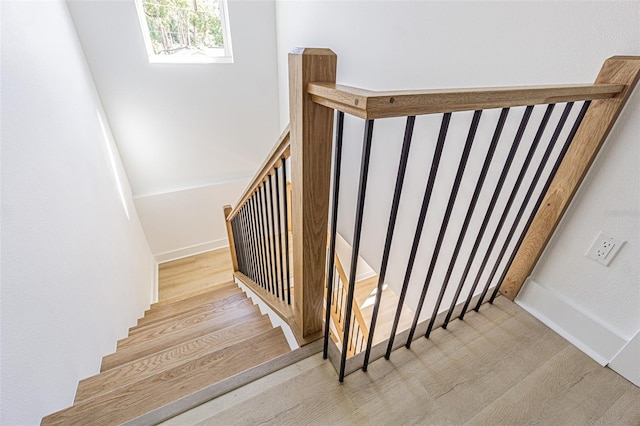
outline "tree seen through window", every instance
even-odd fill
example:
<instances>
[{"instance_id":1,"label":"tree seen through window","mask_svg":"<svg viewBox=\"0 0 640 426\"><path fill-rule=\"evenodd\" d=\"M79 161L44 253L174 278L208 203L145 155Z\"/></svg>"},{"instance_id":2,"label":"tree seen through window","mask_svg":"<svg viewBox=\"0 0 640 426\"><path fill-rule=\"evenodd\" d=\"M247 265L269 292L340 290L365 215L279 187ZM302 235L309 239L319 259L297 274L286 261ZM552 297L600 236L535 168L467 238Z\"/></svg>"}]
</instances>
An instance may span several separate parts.
<instances>
[{"instance_id":1,"label":"tree seen through window","mask_svg":"<svg viewBox=\"0 0 640 426\"><path fill-rule=\"evenodd\" d=\"M218 0L143 0L142 5L149 31L151 46L155 55L211 55L212 51L219 50L224 47L223 28Z\"/></svg>"}]
</instances>

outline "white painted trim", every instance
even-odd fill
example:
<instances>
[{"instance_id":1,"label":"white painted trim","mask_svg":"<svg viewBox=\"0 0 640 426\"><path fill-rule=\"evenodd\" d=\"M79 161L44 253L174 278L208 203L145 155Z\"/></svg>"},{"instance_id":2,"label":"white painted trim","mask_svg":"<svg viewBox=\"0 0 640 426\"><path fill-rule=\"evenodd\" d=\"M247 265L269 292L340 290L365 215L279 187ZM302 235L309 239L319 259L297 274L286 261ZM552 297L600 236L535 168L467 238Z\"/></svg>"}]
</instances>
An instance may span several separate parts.
<instances>
[{"instance_id":1,"label":"white painted trim","mask_svg":"<svg viewBox=\"0 0 640 426\"><path fill-rule=\"evenodd\" d=\"M228 247L228 240L225 238L210 241L162 253L154 254L156 260L159 264L203 253L221 248Z\"/></svg>"},{"instance_id":2,"label":"white painted trim","mask_svg":"<svg viewBox=\"0 0 640 426\"><path fill-rule=\"evenodd\" d=\"M234 183L239 181L248 180L252 178L252 176L243 176L239 177L230 178L212 182L195 185L193 185L161 191L145 193L136 194L131 197L135 200L143 198L159 196L180 192L200 189Z\"/></svg>"},{"instance_id":3,"label":"white painted trim","mask_svg":"<svg viewBox=\"0 0 640 426\"><path fill-rule=\"evenodd\" d=\"M296 338L288 324L276 313L258 296L245 285L242 281L237 278L234 278L236 283L259 308L262 315L267 314L274 328L281 327L292 352L300 347L297 342Z\"/></svg>"},{"instance_id":4,"label":"white painted trim","mask_svg":"<svg viewBox=\"0 0 640 426\"><path fill-rule=\"evenodd\" d=\"M620 351L609 364L610 368L640 388L640 330Z\"/></svg>"},{"instance_id":5,"label":"white painted trim","mask_svg":"<svg viewBox=\"0 0 640 426\"><path fill-rule=\"evenodd\" d=\"M617 333L608 326L573 304L558 294L544 287L533 280L528 279L515 300L517 304L567 340L590 357L603 366L607 365L627 343L626 339Z\"/></svg>"},{"instance_id":6,"label":"white painted trim","mask_svg":"<svg viewBox=\"0 0 640 426\"><path fill-rule=\"evenodd\" d=\"M153 262L153 267L154 271L152 284L151 299L151 304L158 302L159 296L159 264L155 259Z\"/></svg>"}]
</instances>

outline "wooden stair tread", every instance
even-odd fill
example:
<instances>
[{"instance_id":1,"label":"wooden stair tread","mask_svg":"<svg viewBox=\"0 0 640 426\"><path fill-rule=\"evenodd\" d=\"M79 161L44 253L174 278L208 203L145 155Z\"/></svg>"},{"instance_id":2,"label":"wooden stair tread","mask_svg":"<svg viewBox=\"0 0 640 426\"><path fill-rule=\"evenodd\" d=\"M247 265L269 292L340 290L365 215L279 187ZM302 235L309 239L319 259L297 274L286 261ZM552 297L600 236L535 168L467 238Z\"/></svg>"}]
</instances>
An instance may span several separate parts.
<instances>
[{"instance_id":1,"label":"wooden stair tread","mask_svg":"<svg viewBox=\"0 0 640 426\"><path fill-rule=\"evenodd\" d=\"M238 286L234 287L230 287L213 291L196 296L159 307L153 308L145 312L144 317L138 320L137 325L140 326L149 323L158 319L168 317L200 306L206 304L215 302L237 294L243 294L242 290Z\"/></svg>"},{"instance_id":2,"label":"wooden stair tread","mask_svg":"<svg viewBox=\"0 0 640 426\"><path fill-rule=\"evenodd\" d=\"M135 345L160 335L173 332L188 327L192 326L200 322L222 316L229 312L254 305L249 298L234 299L228 298L223 301L215 302L215 304L206 305L201 308L194 309L167 319L150 324L143 328L130 332L128 337L117 341L117 350Z\"/></svg>"},{"instance_id":3,"label":"wooden stair tread","mask_svg":"<svg viewBox=\"0 0 640 426\"><path fill-rule=\"evenodd\" d=\"M232 280L221 284L217 284L195 291L180 295L175 296L161 300L150 305L150 309L170 304L184 300L189 298L194 297L214 291L231 287L237 287L237 284Z\"/></svg>"},{"instance_id":4,"label":"wooden stair tread","mask_svg":"<svg viewBox=\"0 0 640 426\"><path fill-rule=\"evenodd\" d=\"M209 353L214 352L271 329L272 326L267 315L261 316L199 337L124 364L80 381L77 390L74 404L107 392L173 367L178 364L190 361Z\"/></svg>"},{"instance_id":5,"label":"wooden stair tread","mask_svg":"<svg viewBox=\"0 0 640 426\"><path fill-rule=\"evenodd\" d=\"M129 329L129 337L131 337L142 332L146 332L152 328L159 327L192 316L209 311L219 311L222 309L235 303L249 300L245 293L239 293L227 297L223 299L188 308L181 312L177 312L172 315L165 317L157 318L147 323L134 326ZM129 338L118 340L118 348L125 341Z\"/></svg>"},{"instance_id":6,"label":"wooden stair tread","mask_svg":"<svg viewBox=\"0 0 640 426\"><path fill-rule=\"evenodd\" d=\"M120 349L116 352L103 357L100 371L103 372L107 370L132 361L140 357L152 354L159 351L216 331L242 322L261 317L258 306L249 304L240 308L236 308L232 311L173 332L151 337L146 341L140 343L126 348Z\"/></svg>"},{"instance_id":7,"label":"wooden stair tread","mask_svg":"<svg viewBox=\"0 0 640 426\"><path fill-rule=\"evenodd\" d=\"M80 422L84 424L120 424L193 393L205 387L288 352L290 350L281 328L277 328L223 349L128 385L118 388L99 397L89 399L78 404L44 417L42 421L43 425L65 424Z\"/></svg>"}]
</instances>

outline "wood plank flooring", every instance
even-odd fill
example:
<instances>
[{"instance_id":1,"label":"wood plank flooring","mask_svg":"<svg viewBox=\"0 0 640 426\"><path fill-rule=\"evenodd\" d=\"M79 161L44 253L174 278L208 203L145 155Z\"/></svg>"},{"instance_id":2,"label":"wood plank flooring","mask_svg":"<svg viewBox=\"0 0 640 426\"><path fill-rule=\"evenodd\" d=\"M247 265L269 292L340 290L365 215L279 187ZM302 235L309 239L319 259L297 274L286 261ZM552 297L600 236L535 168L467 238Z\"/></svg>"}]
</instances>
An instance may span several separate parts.
<instances>
[{"instance_id":1,"label":"wood plank flooring","mask_svg":"<svg viewBox=\"0 0 640 426\"><path fill-rule=\"evenodd\" d=\"M195 292L212 287L219 283L225 283L233 279L233 271L229 249L227 247L165 263L159 264L158 289L159 301L172 298L179 298L186 295L191 295Z\"/></svg>"},{"instance_id":2,"label":"wood plank flooring","mask_svg":"<svg viewBox=\"0 0 640 426\"><path fill-rule=\"evenodd\" d=\"M439 424L500 425L538 424L545 425L640 425L640 389L612 371L599 365L519 307L500 296L492 306L487 305L478 313L470 312L463 321L453 320L447 330L435 329L429 340L421 338L413 342L410 350L403 347L393 353L390 361L380 359L371 364L367 372L358 371L346 377L343 385L338 382L336 373L331 364L316 355L211 401L165 422L164 426L229 424L240 425L269 424L303 424L308 425L347 424Z\"/></svg>"}]
</instances>

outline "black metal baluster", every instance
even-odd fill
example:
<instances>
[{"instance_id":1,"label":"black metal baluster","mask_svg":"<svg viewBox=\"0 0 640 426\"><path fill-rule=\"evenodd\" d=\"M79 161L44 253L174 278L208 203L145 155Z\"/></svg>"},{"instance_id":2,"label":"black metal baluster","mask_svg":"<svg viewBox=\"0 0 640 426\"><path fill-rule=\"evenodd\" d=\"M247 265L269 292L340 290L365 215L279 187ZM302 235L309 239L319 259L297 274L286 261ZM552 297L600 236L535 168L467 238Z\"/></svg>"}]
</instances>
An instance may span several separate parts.
<instances>
[{"instance_id":1,"label":"black metal baluster","mask_svg":"<svg viewBox=\"0 0 640 426\"><path fill-rule=\"evenodd\" d=\"M257 192L254 192L250 198L251 216L251 220L253 228L254 236L254 242L256 250L256 258L258 266L258 275L259 281L255 281L262 287L264 287L264 264L262 261L262 254L260 242L260 232L258 224L257 209L256 198L257 200Z\"/></svg>"},{"instance_id":2,"label":"black metal baluster","mask_svg":"<svg viewBox=\"0 0 640 426\"><path fill-rule=\"evenodd\" d=\"M242 259L242 264L240 267L240 271L244 274L246 274L246 262L244 248L244 235L242 230L242 226L240 214L240 209L236 216L235 220L238 232L238 240L240 244L240 256Z\"/></svg>"},{"instance_id":3,"label":"black metal baluster","mask_svg":"<svg viewBox=\"0 0 640 426\"><path fill-rule=\"evenodd\" d=\"M442 327L445 330L450 319L465 282L467 276L481 241L506 177L511 165L516 152L519 145L520 139L516 138L508 154L496 187L493 194L486 213L470 254L462 276L459 282L448 312ZM504 108L501 112L485 162L490 162L500 137L509 112L509 108ZM476 188L477 193L479 194L478 188L481 187L486 176L486 172L483 165L480 179ZM474 193L474 199L472 203L474 206L477 201L476 191ZM466 229L465 225L462 229Z\"/></svg>"},{"instance_id":4,"label":"black metal baluster","mask_svg":"<svg viewBox=\"0 0 640 426\"><path fill-rule=\"evenodd\" d=\"M473 284L472 289L468 296L459 319L463 318L470 303L475 289L479 281L497 240L522 182L527 171L552 112L554 104L548 105L543 118L539 126L536 134L527 154L522 167L518 175L493 235Z\"/></svg>"},{"instance_id":5,"label":"black metal baluster","mask_svg":"<svg viewBox=\"0 0 640 426\"><path fill-rule=\"evenodd\" d=\"M251 218L251 209L250 198L245 203L245 218L248 232L249 240L249 246L250 246L253 270L251 279L257 284L259 279L257 274L258 268L256 252L256 247L254 241L253 224Z\"/></svg>"},{"instance_id":6,"label":"black metal baluster","mask_svg":"<svg viewBox=\"0 0 640 426\"><path fill-rule=\"evenodd\" d=\"M270 173L268 179L269 181L269 187L270 193L269 197L270 205L271 229L272 250L273 256L272 261L273 265L274 277L274 286L271 293L279 297L278 278L277 246L276 239L275 217L274 186L272 176L274 176Z\"/></svg>"},{"instance_id":7,"label":"black metal baluster","mask_svg":"<svg viewBox=\"0 0 640 426\"><path fill-rule=\"evenodd\" d=\"M241 208L238 215L240 231L242 235L243 256L244 262L244 270L242 271L245 275L249 276L250 274L249 270L250 266L250 259L248 258L246 232L244 224L244 217L243 213L244 209Z\"/></svg>"},{"instance_id":8,"label":"black metal baluster","mask_svg":"<svg viewBox=\"0 0 640 426\"><path fill-rule=\"evenodd\" d=\"M339 375L339 381L342 382L344 378L347 350L347 344L349 324L351 319L352 306L353 300L360 240L364 205L367 181L374 120L367 120L365 126L364 140L363 143L359 185L353 239L350 273L348 280L348 290L346 304L345 329Z\"/></svg>"},{"instance_id":9,"label":"black metal baluster","mask_svg":"<svg viewBox=\"0 0 640 426\"><path fill-rule=\"evenodd\" d=\"M261 212L260 195L260 191L259 187L254 196L255 211L257 234L258 240L258 244L260 248L260 254L261 272L262 280L261 284L262 288L266 288L268 280L268 274L264 241L264 231L261 224L262 218Z\"/></svg>"},{"instance_id":10,"label":"black metal baluster","mask_svg":"<svg viewBox=\"0 0 640 426\"><path fill-rule=\"evenodd\" d=\"M242 251L241 246L241 236L239 232L237 218L237 214L231 221L231 226L233 231L234 239L234 245L236 253L236 258L238 263L238 267L239 271L242 271L243 267Z\"/></svg>"},{"instance_id":11,"label":"black metal baluster","mask_svg":"<svg viewBox=\"0 0 640 426\"><path fill-rule=\"evenodd\" d=\"M443 298L445 293L451 276L460 250L463 242L477 202L481 190L497 146L498 141L506 118L506 110L503 110L501 114L492 140L484 160L479 178L477 182L458 238L450 261L448 267L443 283L426 332L425 337L429 337L431 332ZM454 298L457 299L457 292Z\"/></svg>"},{"instance_id":12,"label":"black metal baluster","mask_svg":"<svg viewBox=\"0 0 640 426\"><path fill-rule=\"evenodd\" d=\"M279 262L280 282L281 297L283 301L285 300L284 279L284 271L283 252L282 235L283 233L282 228L282 224L280 198L279 170L282 167L274 169L275 182L276 206L276 216L278 235L278 258Z\"/></svg>"},{"instance_id":13,"label":"black metal baluster","mask_svg":"<svg viewBox=\"0 0 640 426\"><path fill-rule=\"evenodd\" d=\"M566 104L562 115L557 125L553 135L542 157L527 191L512 225L506 237L500 252L492 269L485 285L482 293L474 310L478 311L494 277L498 267L504 255L522 216L531 197L538 181L545 167L562 129L573 105L573 101Z\"/></svg>"},{"instance_id":14,"label":"black metal baluster","mask_svg":"<svg viewBox=\"0 0 640 426\"><path fill-rule=\"evenodd\" d=\"M499 265L501 261L527 205L532 195L536 185L544 169L571 110L574 102L567 103L560 119L545 151L539 163L532 180L529 186L511 227L507 235L488 278L474 310L478 311L484 299Z\"/></svg>"},{"instance_id":15,"label":"black metal baluster","mask_svg":"<svg viewBox=\"0 0 640 426\"><path fill-rule=\"evenodd\" d=\"M266 275L264 290L269 291L271 280L271 259L269 250L268 227L268 213L266 201L266 180L264 180L261 185L259 193L259 208L260 216L261 238L263 247Z\"/></svg>"},{"instance_id":16,"label":"black metal baluster","mask_svg":"<svg viewBox=\"0 0 640 426\"><path fill-rule=\"evenodd\" d=\"M237 217L236 215L236 220L240 244L240 252L242 260L242 266L239 270L243 273L246 273L246 268L247 268L244 237L244 234L242 230L242 224L240 215L239 211Z\"/></svg>"},{"instance_id":17,"label":"black metal baluster","mask_svg":"<svg viewBox=\"0 0 640 426\"><path fill-rule=\"evenodd\" d=\"M454 181L452 191L449 198L432 256L430 264L417 307L405 347L410 348L413 337L424 302L430 283L444 238L459 189L475 135L482 111L475 111L473 117L471 125ZM435 321L435 317L431 320Z\"/></svg>"},{"instance_id":18,"label":"black metal baluster","mask_svg":"<svg viewBox=\"0 0 640 426\"><path fill-rule=\"evenodd\" d=\"M378 280L376 294L365 354L364 356L363 371L367 370L378 314L388 262L398 210L410 148L415 120L415 116L409 116L406 123L403 143L399 163L390 216L385 241L385 243Z\"/></svg>"},{"instance_id":19,"label":"black metal baluster","mask_svg":"<svg viewBox=\"0 0 640 426\"><path fill-rule=\"evenodd\" d=\"M286 267L285 271L286 283L286 298L287 304L291 304L290 265L289 238L288 198L288 194L286 166L286 158L282 158L282 167L283 179L282 184L284 211L284 229L285 239L284 237L285 245L285 263Z\"/></svg>"},{"instance_id":20,"label":"black metal baluster","mask_svg":"<svg viewBox=\"0 0 640 426\"><path fill-rule=\"evenodd\" d=\"M585 101L559 154L546 181L521 234L498 281L489 301L493 303L506 274L533 220L562 161L583 119L590 104L590 101ZM519 221L521 214L519 211L519 215L513 225L507 240L510 241L512 235L515 231L516 225ZM528 199L523 202L523 206L528 203ZM500 262L497 262L494 268L495 270ZM492 270L491 280L495 273ZM498 258L501 260L504 253ZM524 214L524 207L521 209ZM506 243L503 249L506 250Z\"/></svg>"},{"instance_id":21,"label":"black metal baluster","mask_svg":"<svg viewBox=\"0 0 640 426\"><path fill-rule=\"evenodd\" d=\"M250 241L252 257L253 269L254 267L253 275L254 273L253 281L257 283L259 280L259 262L257 254L257 248L252 218L251 217L251 210L250 199L246 205L247 209L246 214L247 225L249 230Z\"/></svg>"},{"instance_id":22,"label":"black metal baluster","mask_svg":"<svg viewBox=\"0 0 640 426\"><path fill-rule=\"evenodd\" d=\"M271 249L271 243L269 221L268 186L268 178L265 177L262 184L261 193L261 204L263 216L263 235L265 248L267 272L268 274L265 289L270 292L273 284L273 271Z\"/></svg>"},{"instance_id":23,"label":"black metal baluster","mask_svg":"<svg viewBox=\"0 0 640 426\"><path fill-rule=\"evenodd\" d=\"M247 250L248 264L249 268L248 269L249 274L248 275L251 279L251 280L255 281L255 259L253 253L253 247L251 239L251 235L249 221L247 215L248 208L246 202L243 207L242 212L243 226L245 230L246 246Z\"/></svg>"},{"instance_id":24,"label":"black metal baluster","mask_svg":"<svg viewBox=\"0 0 640 426\"><path fill-rule=\"evenodd\" d=\"M329 332L330 322L330 311L332 302L333 288L333 282L335 266L335 241L337 229L337 215L339 191L342 150L342 144L344 121L344 113L338 110L336 121L336 140L334 156L333 188L332 201L330 238L328 255L327 284L327 296L325 318L324 343L323 350L323 358L326 359L328 355Z\"/></svg>"},{"instance_id":25,"label":"black metal baluster","mask_svg":"<svg viewBox=\"0 0 640 426\"><path fill-rule=\"evenodd\" d=\"M452 113L444 113L438 138L424 195L420 213L404 278L403 283L396 310L393 324L385 357L388 361L393 348L393 345L407 290L419 244L426 216L427 211L434 185L450 120Z\"/></svg>"},{"instance_id":26,"label":"black metal baluster","mask_svg":"<svg viewBox=\"0 0 640 426\"><path fill-rule=\"evenodd\" d=\"M269 288L269 282L271 275L271 270L270 266L268 248L266 236L267 231L266 214L266 209L264 205L264 195L266 183L262 182L260 187L258 191L258 203L259 219L261 234L261 241L263 252L263 259L265 271L265 281L263 287L265 290Z\"/></svg>"},{"instance_id":27,"label":"black metal baluster","mask_svg":"<svg viewBox=\"0 0 640 426\"><path fill-rule=\"evenodd\" d=\"M249 232L250 240L250 244L252 256L253 270L253 281L257 283L259 281L258 272L259 265L258 267L257 247L255 243L255 237L252 218L251 217L251 209L250 200L248 200L246 204L246 216L247 224Z\"/></svg>"}]
</instances>

